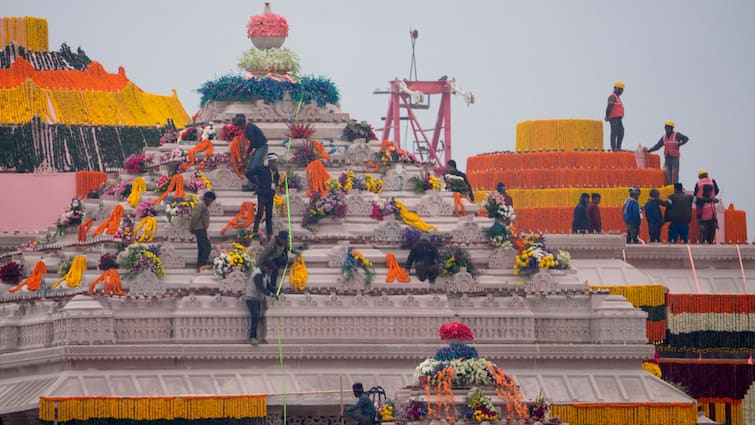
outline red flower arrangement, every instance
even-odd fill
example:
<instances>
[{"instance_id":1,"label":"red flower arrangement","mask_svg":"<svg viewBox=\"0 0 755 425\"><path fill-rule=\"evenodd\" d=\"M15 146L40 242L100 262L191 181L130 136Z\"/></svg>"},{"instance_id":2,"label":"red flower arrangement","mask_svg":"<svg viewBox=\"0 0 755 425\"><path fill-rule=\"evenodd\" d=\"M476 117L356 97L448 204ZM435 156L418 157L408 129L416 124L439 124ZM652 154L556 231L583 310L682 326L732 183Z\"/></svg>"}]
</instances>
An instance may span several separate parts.
<instances>
[{"instance_id":1,"label":"red flower arrangement","mask_svg":"<svg viewBox=\"0 0 755 425\"><path fill-rule=\"evenodd\" d=\"M265 3L265 12L261 15L257 15L251 16L247 25L247 34L249 38L256 36L288 37L288 24L285 18L279 15L271 13L270 10L269 3Z\"/></svg>"},{"instance_id":2,"label":"red flower arrangement","mask_svg":"<svg viewBox=\"0 0 755 425\"><path fill-rule=\"evenodd\" d=\"M460 322L451 322L442 325L439 330L439 334L442 341L451 340L468 341L472 341L474 338L472 330L465 324Z\"/></svg>"}]
</instances>

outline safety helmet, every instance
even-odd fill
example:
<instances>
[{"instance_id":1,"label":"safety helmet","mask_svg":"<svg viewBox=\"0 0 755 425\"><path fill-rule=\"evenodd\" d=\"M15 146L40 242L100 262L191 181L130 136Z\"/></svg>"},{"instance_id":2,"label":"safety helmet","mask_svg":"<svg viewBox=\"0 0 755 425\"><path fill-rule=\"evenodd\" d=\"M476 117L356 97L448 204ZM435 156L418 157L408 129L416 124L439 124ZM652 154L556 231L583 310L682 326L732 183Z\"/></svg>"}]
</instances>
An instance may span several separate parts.
<instances>
[{"instance_id":1,"label":"safety helmet","mask_svg":"<svg viewBox=\"0 0 755 425\"><path fill-rule=\"evenodd\" d=\"M665 122L665 126L674 127L675 127L675 122L672 120L668 120L666 121Z\"/></svg>"},{"instance_id":2,"label":"safety helmet","mask_svg":"<svg viewBox=\"0 0 755 425\"><path fill-rule=\"evenodd\" d=\"M625 87L625 83L621 81L616 81L614 85L615 89L616 88L624 89Z\"/></svg>"},{"instance_id":3,"label":"safety helmet","mask_svg":"<svg viewBox=\"0 0 755 425\"><path fill-rule=\"evenodd\" d=\"M709 172L705 169L702 169L698 171L698 177L702 177L703 175L707 175L708 173Z\"/></svg>"}]
</instances>

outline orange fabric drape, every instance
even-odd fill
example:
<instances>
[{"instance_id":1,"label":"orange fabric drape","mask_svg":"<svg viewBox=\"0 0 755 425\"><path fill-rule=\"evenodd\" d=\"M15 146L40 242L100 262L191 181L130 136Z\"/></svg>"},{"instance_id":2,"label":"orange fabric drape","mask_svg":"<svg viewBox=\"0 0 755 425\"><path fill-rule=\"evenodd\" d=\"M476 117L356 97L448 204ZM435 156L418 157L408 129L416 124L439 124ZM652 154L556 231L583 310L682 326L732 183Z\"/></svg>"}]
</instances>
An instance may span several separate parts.
<instances>
[{"instance_id":1,"label":"orange fabric drape","mask_svg":"<svg viewBox=\"0 0 755 425\"><path fill-rule=\"evenodd\" d=\"M329 155L325 150L323 146L320 142L316 140L312 140L312 144L314 148L315 151L320 158L324 160L328 160L330 159Z\"/></svg>"},{"instance_id":2,"label":"orange fabric drape","mask_svg":"<svg viewBox=\"0 0 755 425\"><path fill-rule=\"evenodd\" d=\"M35 265L31 275L13 288L9 289L9 293L14 293L26 286L29 291L34 292L40 289L43 277L47 272L46 264L40 259Z\"/></svg>"},{"instance_id":3,"label":"orange fabric drape","mask_svg":"<svg viewBox=\"0 0 755 425\"><path fill-rule=\"evenodd\" d=\"M103 281L104 285L103 292L106 295L114 295L125 296L126 294L122 289L122 285L121 278L116 267L111 269L105 270L98 278L91 282L89 289L89 293L90 295L94 294L97 284Z\"/></svg>"},{"instance_id":4,"label":"orange fabric drape","mask_svg":"<svg viewBox=\"0 0 755 425\"><path fill-rule=\"evenodd\" d=\"M122 205L118 203L113 209L110 215L104 222L99 225L93 233L92 236L96 236L105 231L106 234L112 235L116 234L120 226L121 221L124 216L124 209Z\"/></svg>"},{"instance_id":5,"label":"orange fabric drape","mask_svg":"<svg viewBox=\"0 0 755 425\"><path fill-rule=\"evenodd\" d=\"M252 223L254 219L255 209L255 204L251 201L246 201L241 204L239 212L230 220L228 222L220 231L221 235L224 235L226 231L230 228L245 228L249 227Z\"/></svg>"},{"instance_id":6,"label":"orange fabric drape","mask_svg":"<svg viewBox=\"0 0 755 425\"><path fill-rule=\"evenodd\" d=\"M241 170L245 168L246 154L249 143L248 139L235 136L229 145L230 155L232 166L236 175L241 179L246 179L243 171Z\"/></svg>"},{"instance_id":7,"label":"orange fabric drape","mask_svg":"<svg viewBox=\"0 0 755 425\"><path fill-rule=\"evenodd\" d=\"M327 182L330 176L321 160L315 160L306 166L306 174L309 185L311 189L306 193L309 197L313 192L318 192L322 195L328 194Z\"/></svg>"},{"instance_id":8,"label":"orange fabric drape","mask_svg":"<svg viewBox=\"0 0 755 425\"><path fill-rule=\"evenodd\" d=\"M204 163L204 159L212 155L214 150L212 142L208 139L204 139L187 151L187 168L195 163L195 155L198 153L204 152L204 156L202 161L199 166L200 169L203 168Z\"/></svg>"},{"instance_id":9,"label":"orange fabric drape","mask_svg":"<svg viewBox=\"0 0 755 425\"><path fill-rule=\"evenodd\" d=\"M108 178L106 172L94 171L76 171L76 196L80 198L85 198L91 191L99 188L103 183L107 182Z\"/></svg>"},{"instance_id":10,"label":"orange fabric drape","mask_svg":"<svg viewBox=\"0 0 755 425\"><path fill-rule=\"evenodd\" d=\"M384 282L388 283L393 282L397 280L401 283L407 283L411 280L409 276L407 271L399 265L397 260L394 254L388 253L386 256L386 264L388 268L388 272Z\"/></svg>"},{"instance_id":11,"label":"orange fabric drape","mask_svg":"<svg viewBox=\"0 0 755 425\"><path fill-rule=\"evenodd\" d=\"M176 197L183 198L185 194L183 175L179 173L174 175L171 179L167 188L163 194L153 201L153 205L156 205L166 198L172 191Z\"/></svg>"},{"instance_id":12,"label":"orange fabric drape","mask_svg":"<svg viewBox=\"0 0 755 425\"><path fill-rule=\"evenodd\" d=\"M93 223L93 219L91 218L87 218L84 222L79 225L78 230L78 242L82 242L86 241L87 235L87 234L91 228Z\"/></svg>"}]
</instances>

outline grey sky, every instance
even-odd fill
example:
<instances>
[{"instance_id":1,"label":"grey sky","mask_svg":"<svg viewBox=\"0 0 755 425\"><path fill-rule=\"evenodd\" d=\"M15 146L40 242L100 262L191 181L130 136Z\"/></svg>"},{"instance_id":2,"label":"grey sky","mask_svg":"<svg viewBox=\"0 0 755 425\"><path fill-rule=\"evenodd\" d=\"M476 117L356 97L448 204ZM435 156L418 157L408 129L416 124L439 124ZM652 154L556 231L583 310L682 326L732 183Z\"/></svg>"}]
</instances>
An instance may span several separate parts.
<instances>
[{"instance_id":1,"label":"grey sky","mask_svg":"<svg viewBox=\"0 0 755 425\"><path fill-rule=\"evenodd\" d=\"M288 0L272 2L273 11L287 17L291 32L285 46L299 53L303 74L327 75L341 91L341 107L353 117L379 126L387 108L387 97L372 95L373 89L386 87L389 79L408 77L411 52L408 30L418 28L417 57L419 79L435 79L444 74L457 79L460 86L475 93L478 103L468 108L460 97L453 102L453 154L462 166L467 156L485 152L514 149L516 122L529 119L566 118L601 118L614 80L625 81L626 133L623 147L633 150L638 144L651 145L662 135L664 120L675 120L678 130L690 137L690 143L682 148L680 176L685 186L693 186L699 168L707 168L721 187L724 200L748 211L750 238L755 230L752 162L755 150L750 122L755 92L755 2L751 1L503 1L421 1ZM244 29L249 16L262 12L264 1L131 0L124 2L81 0L69 2L28 0L3 4L3 16L32 16L48 18L51 49L58 49L62 41L81 47L111 73L123 64L129 78L146 91L166 95L175 87L189 115L198 110L199 98L195 91L204 81L237 70L236 62L251 45ZM425 118L428 128L434 121L432 117Z\"/></svg>"}]
</instances>

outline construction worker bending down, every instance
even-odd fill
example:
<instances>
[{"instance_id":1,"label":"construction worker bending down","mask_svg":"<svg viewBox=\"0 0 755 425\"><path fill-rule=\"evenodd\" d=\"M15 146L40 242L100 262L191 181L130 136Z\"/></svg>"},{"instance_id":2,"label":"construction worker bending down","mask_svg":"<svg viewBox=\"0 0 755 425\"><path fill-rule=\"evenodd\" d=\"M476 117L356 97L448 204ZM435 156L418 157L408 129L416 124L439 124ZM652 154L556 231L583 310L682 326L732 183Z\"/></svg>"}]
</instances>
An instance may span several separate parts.
<instances>
[{"instance_id":1,"label":"construction worker bending down","mask_svg":"<svg viewBox=\"0 0 755 425\"><path fill-rule=\"evenodd\" d=\"M647 150L647 152L653 152L663 147L665 160L664 165L666 177L666 185L679 183L679 169L680 147L689 141L688 137L674 130L675 125L674 121L669 120L665 122L665 134L655 145Z\"/></svg>"}]
</instances>

